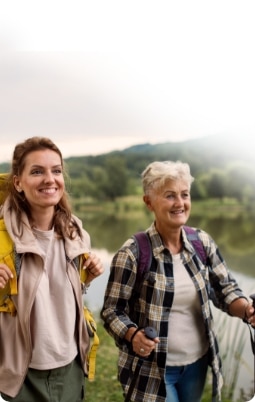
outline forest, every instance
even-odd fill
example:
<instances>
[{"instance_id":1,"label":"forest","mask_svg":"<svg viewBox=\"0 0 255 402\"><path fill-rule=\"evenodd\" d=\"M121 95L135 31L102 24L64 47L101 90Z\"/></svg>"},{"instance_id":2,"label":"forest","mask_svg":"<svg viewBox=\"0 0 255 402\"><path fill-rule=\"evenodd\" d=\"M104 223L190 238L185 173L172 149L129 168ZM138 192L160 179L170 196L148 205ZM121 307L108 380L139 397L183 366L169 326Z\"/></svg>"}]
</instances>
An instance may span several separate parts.
<instances>
[{"instance_id":1,"label":"forest","mask_svg":"<svg viewBox=\"0 0 255 402\"><path fill-rule=\"evenodd\" d=\"M142 172L149 163L156 160L160 161L169 160L186 162L190 165L191 173L195 178L191 193L193 200L202 200L210 198L216 198L222 200L227 198L234 199L245 205L253 205L255 200L255 169L254 158L251 146L245 142L238 145L234 138L216 135L203 138L180 142L170 142L152 145L148 143L132 146L121 151L115 151L94 156L89 155L70 157L64 160L67 173L67 188L72 198L77 199L82 198L89 202L98 201L113 201L117 198L129 195L140 195L142 190L140 177ZM7 172L10 167L8 163L1 163L0 172Z\"/></svg>"}]
</instances>

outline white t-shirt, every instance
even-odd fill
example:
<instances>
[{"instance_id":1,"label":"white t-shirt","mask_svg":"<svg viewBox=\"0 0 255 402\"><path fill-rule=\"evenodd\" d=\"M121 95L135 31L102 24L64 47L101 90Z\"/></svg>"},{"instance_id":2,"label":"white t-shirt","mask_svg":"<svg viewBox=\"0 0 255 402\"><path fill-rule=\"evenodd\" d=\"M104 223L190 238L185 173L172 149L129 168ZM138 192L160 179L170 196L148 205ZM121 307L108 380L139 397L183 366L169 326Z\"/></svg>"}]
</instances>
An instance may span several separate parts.
<instances>
[{"instance_id":1,"label":"white t-shirt","mask_svg":"<svg viewBox=\"0 0 255 402\"><path fill-rule=\"evenodd\" d=\"M180 366L190 364L196 361L205 354L209 346L205 331L205 327L203 321L201 306L198 295L193 282L182 262L180 254L171 256L173 257L174 285L175 286L173 303L169 317L168 330L168 352L166 366Z\"/></svg>"}]
</instances>

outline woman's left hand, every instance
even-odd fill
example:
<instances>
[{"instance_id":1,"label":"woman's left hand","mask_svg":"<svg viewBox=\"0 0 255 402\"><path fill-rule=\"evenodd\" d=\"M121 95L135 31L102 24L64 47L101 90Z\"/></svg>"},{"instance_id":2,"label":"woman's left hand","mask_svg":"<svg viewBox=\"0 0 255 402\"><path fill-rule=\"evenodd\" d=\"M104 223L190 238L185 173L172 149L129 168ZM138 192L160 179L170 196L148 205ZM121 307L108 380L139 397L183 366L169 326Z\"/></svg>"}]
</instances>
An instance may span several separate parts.
<instances>
[{"instance_id":1,"label":"woman's left hand","mask_svg":"<svg viewBox=\"0 0 255 402\"><path fill-rule=\"evenodd\" d=\"M84 269L86 269L88 274L86 280L86 284L88 284L97 277L104 273L104 269L103 265L99 257L97 257L97 255L93 253L90 253L88 257L85 261L84 265Z\"/></svg>"}]
</instances>

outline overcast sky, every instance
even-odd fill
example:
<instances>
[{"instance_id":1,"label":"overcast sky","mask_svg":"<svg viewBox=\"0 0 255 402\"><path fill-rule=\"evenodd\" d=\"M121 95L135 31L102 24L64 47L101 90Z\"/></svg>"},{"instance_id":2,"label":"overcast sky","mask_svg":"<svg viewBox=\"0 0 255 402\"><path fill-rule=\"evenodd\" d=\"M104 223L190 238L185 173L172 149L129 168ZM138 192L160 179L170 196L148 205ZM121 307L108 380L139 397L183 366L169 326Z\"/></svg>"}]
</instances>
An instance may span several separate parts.
<instances>
[{"instance_id":1,"label":"overcast sky","mask_svg":"<svg viewBox=\"0 0 255 402\"><path fill-rule=\"evenodd\" d=\"M253 136L255 132L255 64L254 49L255 27L255 1L215 0L160 1L140 0L65 1L1 0L0 5L0 129L1 136L0 162L11 159L14 144L34 135L50 136L60 147L64 156L96 154L124 148L138 143L176 141L216 134L228 135L242 140L244 135Z\"/></svg>"}]
</instances>

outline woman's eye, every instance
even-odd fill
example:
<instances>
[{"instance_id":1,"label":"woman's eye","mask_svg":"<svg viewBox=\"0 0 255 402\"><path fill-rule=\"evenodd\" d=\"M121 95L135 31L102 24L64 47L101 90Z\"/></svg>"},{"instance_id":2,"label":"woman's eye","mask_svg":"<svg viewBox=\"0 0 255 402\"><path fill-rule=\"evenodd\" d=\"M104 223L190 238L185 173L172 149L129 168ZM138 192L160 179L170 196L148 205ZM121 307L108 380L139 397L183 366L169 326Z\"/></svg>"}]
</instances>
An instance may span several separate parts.
<instances>
[{"instance_id":1,"label":"woman's eye","mask_svg":"<svg viewBox=\"0 0 255 402\"><path fill-rule=\"evenodd\" d=\"M34 170L30 173L33 175L38 175L42 174L42 170L36 169L38 170Z\"/></svg>"}]
</instances>

